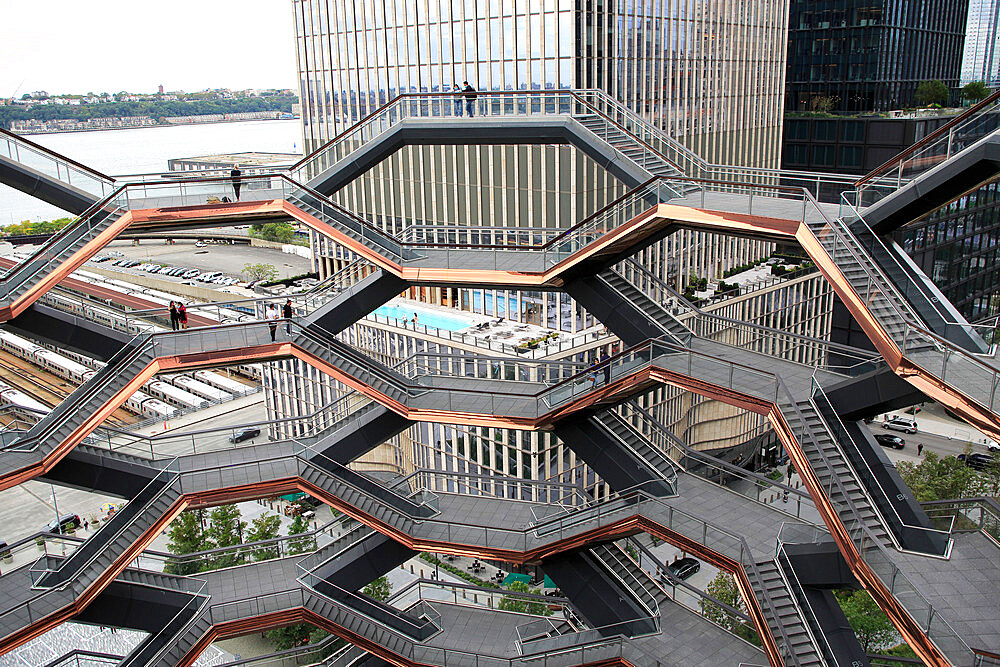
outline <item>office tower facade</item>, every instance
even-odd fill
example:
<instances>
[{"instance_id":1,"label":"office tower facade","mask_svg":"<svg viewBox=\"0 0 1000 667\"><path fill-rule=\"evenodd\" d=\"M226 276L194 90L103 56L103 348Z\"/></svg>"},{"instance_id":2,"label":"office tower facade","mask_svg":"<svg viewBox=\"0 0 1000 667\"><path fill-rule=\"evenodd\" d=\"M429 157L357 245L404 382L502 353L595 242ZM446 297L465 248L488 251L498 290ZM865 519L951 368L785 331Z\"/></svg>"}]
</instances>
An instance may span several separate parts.
<instances>
[{"instance_id":1,"label":"office tower facade","mask_svg":"<svg viewBox=\"0 0 1000 667\"><path fill-rule=\"evenodd\" d=\"M554 91L573 88L601 90L711 162L775 168L779 163L786 31L786 4L778 0L712 3L641 1L585 7L567 0L536 2L465 1L457 2L294 0L294 10L305 150L312 151L402 93L450 94L468 81L480 92ZM517 146L406 146L333 196L335 200L394 234L411 225L464 223L470 226L567 228L627 192L625 186L584 153L568 145ZM417 467L490 471L593 485L598 483L585 465L546 434L423 424L410 432L413 442L392 442L382 460L416 460ZM412 288L407 295L417 300L529 323L572 336L600 324L563 293L477 289ZM641 253L642 263L681 290L692 275L718 279L725 270L768 255L770 243L682 230ZM338 394L337 388L294 362L283 362L287 380L275 379L273 386L299 385L272 401L277 415L306 414ZM317 268L323 278L351 262L355 257L329 240L314 234ZM391 362L415 351L452 351L412 338L393 345ZM696 396L685 406L673 395L671 417L676 423L704 409ZM352 343L378 348L387 337L368 335L363 325L352 327ZM739 433L756 433L757 421L748 419ZM479 115L490 109L484 98L476 105Z\"/></svg>"},{"instance_id":2,"label":"office tower facade","mask_svg":"<svg viewBox=\"0 0 1000 667\"><path fill-rule=\"evenodd\" d=\"M982 81L991 87L1000 86L1000 0L970 0L961 73L961 84L964 85L973 81Z\"/></svg>"},{"instance_id":3,"label":"office tower facade","mask_svg":"<svg viewBox=\"0 0 1000 667\"><path fill-rule=\"evenodd\" d=\"M927 0L923 2L894 0L792 0L789 19L788 62L786 108L790 111L828 111L850 113L884 111L914 106L917 86L923 81L939 80L952 89L958 86L969 0Z\"/></svg>"},{"instance_id":4,"label":"office tower facade","mask_svg":"<svg viewBox=\"0 0 1000 667\"><path fill-rule=\"evenodd\" d=\"M976 321L1000 314L1000 301L994 288L1000 278L1000 251L997 241L1000 236L1000 184L994 181L964 194L955 201L893 233L892 237L966 319ZM782 167L786 169L840 173L861 177L954 119L954 114L937 116L878 118L821 118L789 117L785 119ZM864 337L845 310L838 305L835 341L864 345ZM978 129L962 139L971 143L996 130L1000 121L996 114L985 114L978 123ZM842 333L854 328L852 335Z\"/></svg>"},{"instance_id":5,"label":"office tower facade","mask_svg":"<svg viewBox=\"0 0 1000 667\"><path fill-rule=\"evenodd\" d=\"M565 0L543 2L335 2L331 0L295 0L294 7L305 148L311 151L400 93L448 93L467 80L480 91L518 91L593 88L603 90L710 161L765 167L778 166L786 28L785 3L771 0L703 5L697 3L621 2L584 10ZM393 232L411 224L464 222L500 226L566 227L624 193L620 184L586 156L572 147L545 145L516 147L407 147L374 168L369 175L336 194L342 203ZM767 248L751 241L727 245L725 239L681 231L646 259L679 286L692 273L713 274L760 256ZM316 239L321 274L334 270L344 262L337 248ZM414 294L417 298L445 301L449 296Z\"/></svg>"}]
</instances>

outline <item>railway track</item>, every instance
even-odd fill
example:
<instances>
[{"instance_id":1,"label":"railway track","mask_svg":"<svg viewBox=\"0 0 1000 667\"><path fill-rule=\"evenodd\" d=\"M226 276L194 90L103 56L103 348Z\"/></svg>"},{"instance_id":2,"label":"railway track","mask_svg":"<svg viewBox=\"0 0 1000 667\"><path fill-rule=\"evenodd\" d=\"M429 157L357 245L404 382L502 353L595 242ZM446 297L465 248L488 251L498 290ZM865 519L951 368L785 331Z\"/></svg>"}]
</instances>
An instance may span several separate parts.
<instances>
[{"instance_id":1,"label":"railway track","mask_svg":"<svg viewBox=\"0 0 1000 667\"><path fill-rule=\"evenodd\" d=\"M72 383L52 375L3 350L0 354L0 378L49 406L54 407L67 397L76 387ZM135 422L137 418L126 410L119 408L110 418L113 424L122 425Z\"/></svg>"}]
</instances>

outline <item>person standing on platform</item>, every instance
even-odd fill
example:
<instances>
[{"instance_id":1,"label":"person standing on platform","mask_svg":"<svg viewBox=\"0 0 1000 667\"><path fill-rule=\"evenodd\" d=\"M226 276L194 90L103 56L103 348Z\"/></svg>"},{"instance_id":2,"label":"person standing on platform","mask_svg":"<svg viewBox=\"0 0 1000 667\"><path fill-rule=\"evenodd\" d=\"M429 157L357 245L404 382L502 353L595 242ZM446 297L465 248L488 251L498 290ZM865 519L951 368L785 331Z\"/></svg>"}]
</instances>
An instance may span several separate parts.
<instances>
[{"instance_id":1,"label":"person standing on platform","mask_svg":"<svg viewBox=\"0 0 1000 667\"><path fill-rule=\"evenodd\" d=\"M242 173L238 164L234 164L230 173L236 201L240 201L241 177Z\"/></svg>"},{"instance_id":2,"label":"person standing on platform","mask_svg":"<svg viewBox=\"0 0 1000 667\"><path fill-rule=\"evenodd\" d=\"M463 90L465 94L466 102L466 110L470 118L474 116L475 104L477 98L476 89L467 81L463 81L464 86Z\"/></svg>"},{"instance_id":3,"label":"person standing on platform","mask_svg":"<svg viewBox=\"0 0 1000 667\"><path fill-rule=\"evenodd\" d=\"M275 304L272 303L268 306L265 317L267 319L270 332L271 341L276 341L276 333L278 322L277 322L280 318L280 314Z\"/></svg>"},{"instance_id":4,"label":"person standing on platform","mask_svg":"<svg viewBox=\"0 0 1000 667\"><path fill-rule=\"evenodd\" d=\"M454 97L454 114L458 117L462 117L463 113L463 103L462 98L460 94L463 90L462 87L456 84L454 87L455 94Z\"/></svg>"},{"instance_id":5,"label":"person standing on platform","mask_svg":"<svg viewBox=\"0 0 1000 667\"><path fill-rule=\"evenodd\" d=\"M183 302L178 302L177 313L178 311L178 319L181 329L188 329L188 320L186 308Z\"/></svg>"},{"instance_id":6,"label":"person standing on platform","mask_svg":"<svg viewBox=\"0 0 1000 667\"><path fill-rule=\"evenodd\" d=\"M170 301L169 307L169 311L171 326L171 330L178 330L179 326L179 314L176 305L175 301Z\"/></svg>"},{"instance_id":7,"label":"person standing on platform","mask_svg":"<svg viewBox=\"0 0 1000 667\"><path fill-rule=\"evenodd\" d=\"M294 313L291 299L288 299L282 309L282 316L286 321L286 332L289 337L291 336L291 321L294 316Z\"/></svg>"}]
</instances>

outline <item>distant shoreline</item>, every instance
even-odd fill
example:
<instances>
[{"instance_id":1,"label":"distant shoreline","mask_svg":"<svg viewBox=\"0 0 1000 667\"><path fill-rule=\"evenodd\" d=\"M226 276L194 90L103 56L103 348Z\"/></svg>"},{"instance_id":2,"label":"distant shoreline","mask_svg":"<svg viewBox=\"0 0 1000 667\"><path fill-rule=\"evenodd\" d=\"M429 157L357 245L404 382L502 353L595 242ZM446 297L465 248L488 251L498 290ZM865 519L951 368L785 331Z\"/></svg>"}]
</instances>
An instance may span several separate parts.
<instances>
[{"instance_id":1,"label":"distant shoreline","mask_svg":"<svg viewBox=\"0 0 1000 667\"><path fill-rule=\"evenodd\" d=\"M39 130L28 132L18 132L18 136L31 136L53 134L112 131L128 130L151 129L169 127L176 127L196 125L207 125L225 123L282 121L299 120L301 116L294 116L290 118L267 118L245 119L224 119L200 121L191 121L168 123L157 123L149 125L123 126L117 127L102 127L71 129L61 129Z\"/></svg>"}]
</instances>

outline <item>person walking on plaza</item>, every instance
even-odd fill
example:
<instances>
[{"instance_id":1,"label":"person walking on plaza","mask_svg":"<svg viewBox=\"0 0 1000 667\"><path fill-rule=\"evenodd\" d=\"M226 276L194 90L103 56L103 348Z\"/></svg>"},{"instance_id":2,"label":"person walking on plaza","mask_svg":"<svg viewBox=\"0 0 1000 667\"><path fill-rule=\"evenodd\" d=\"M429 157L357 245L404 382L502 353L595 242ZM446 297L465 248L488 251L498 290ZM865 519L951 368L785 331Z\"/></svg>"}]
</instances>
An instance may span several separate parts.
<instances>
[{"instance_id":1,"label":"person walking on plaza","mask_svg":"<svg viewBox=\"0 0 1000 667\"><path fill-rule=\"evenodd\" d=\"M465 94L466 102L466 110L470 118L474 116L475 102L477 97L476 90L468 81L463 81L464 86L463 90Z\"/></svg>"},{"instance_id":2,"label":"person walking on plaza","mask_svg":"<svg viewBox=\"0 0 1000 667\"><path fill-rule=\"evenodd\" d=\"M286 332L289 337L291 336L291 321L294 316L294 313L291 299L288 299L282 309L282 316L286 321Z\"/></svg>"},{"instance_id":3,"label":"person walking on plaza","mask_svg":"<svg viewBox=\"0 0 1000 667\"><path fill-rule=\"evenodd\" d=\"M240 197L241 181L241 177L242 173L238 164L234 164L230 174L234 191L236 201L239 201Z\"/></svg>"},{"instance_id":4,"label":"person walking on plaza","mask_svg":"<svg viewBox=\"0 0 1000 667\"><path fill-rule=\"evenodd\" d=\"M178 316L178 320L181 329L188 329L188 320L186 308L183 302L178 302L177 310Z\"/></svg>"},{"instance_id":5,"label":"person walking on plaza","mask_svg":"<svg viewBox=\"0 0 1000 667\"><path fill-rule=\"evenodd\" d=\"M922 453L924 446L922 443L918 443L917 447L918 457L922 455Z\"/></svg>"},{"instance_id":6,"label":"person walking on plaza","mask_svg":"<svg viewBox=\"0 0 1000 667\"><path fill-rule=\"evenodd\" d=\"M179 314L176 305L175 301L170 301L169 308L169 312L172 330L178 330L179 326Z\"/></svg>"},{"instance_id":7,"label":"person walking on plaza","mask_svg":"<svg viewBox=\"0 0 1000 667\"><path fill-rule=\"evenodd\" d=\"M264 318L267 319L269 327L271 340L276 341L276 331L278 323L277 320L280 319L280 314L275 304L271 303L268 307Z\"/></svg>"}]
</instances>

